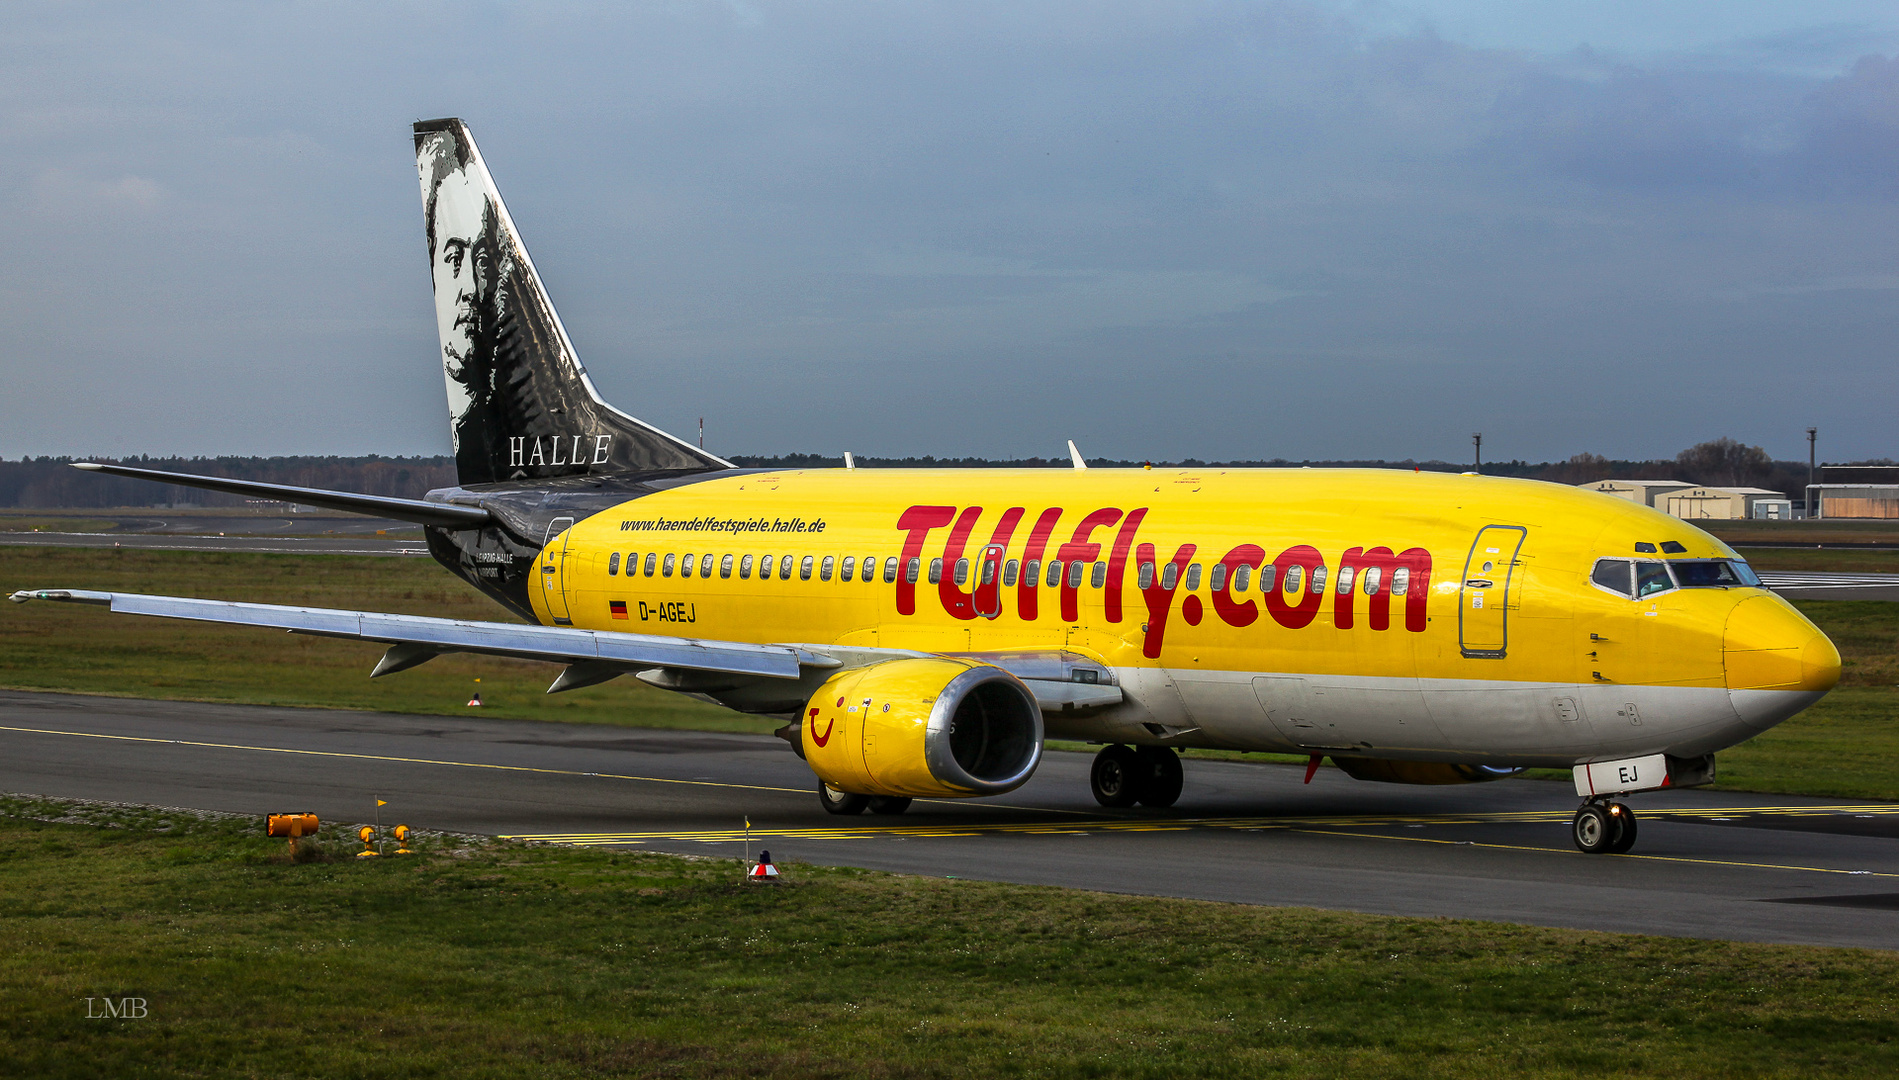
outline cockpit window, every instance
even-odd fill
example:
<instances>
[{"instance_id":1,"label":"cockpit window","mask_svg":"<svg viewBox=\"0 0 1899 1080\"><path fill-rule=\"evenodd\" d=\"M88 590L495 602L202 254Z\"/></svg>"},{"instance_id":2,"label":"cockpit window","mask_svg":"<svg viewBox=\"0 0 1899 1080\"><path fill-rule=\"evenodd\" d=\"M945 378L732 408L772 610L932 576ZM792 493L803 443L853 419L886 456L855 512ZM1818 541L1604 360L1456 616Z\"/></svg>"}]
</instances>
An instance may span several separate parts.
<instances>
[{"instance_id":1,"label":"cockpit window","mask_svg":"<svg viewBox=\"0 0 1899 1080\"><path fill-rule=\"evenodd\" d=\"M1638 599L1673 589L1675 584L1669 574L1667 563L1642 561L1635 564L1636 572L1636 590Z\"/></svg>"},{"instance_id":2,"label":"cockpit window","mask_svg":"<svg viewBox=\"0 0 1899 1080\"><path fill-rule=\"evenodd\" d=\"M1738 560L1678 560L1671 563L1676 579L1682 587L1758 587L1759 579L1747 564Z\"/></svg>"},{"instance_id":3,"label":"cockpit window","mask_svg":"<svg viewBox=\"0 0 1899 1080\"><path fill-rule=\"evenodd\" d=\"M1617 559L1602 559L1597 561L1591 575L1591 580L1595 585L1625 597L1633 598L1631 587L1631 565L1628 561Z\"/></svg>"}]
</instances>

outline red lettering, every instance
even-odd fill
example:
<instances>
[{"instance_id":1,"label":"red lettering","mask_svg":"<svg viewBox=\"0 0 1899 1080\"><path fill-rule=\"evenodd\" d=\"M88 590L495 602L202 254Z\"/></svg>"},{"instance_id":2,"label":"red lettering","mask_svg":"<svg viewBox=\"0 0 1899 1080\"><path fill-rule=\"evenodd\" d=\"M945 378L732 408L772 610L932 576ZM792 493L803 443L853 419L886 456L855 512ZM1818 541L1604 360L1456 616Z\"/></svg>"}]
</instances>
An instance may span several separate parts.
<instances>
[{"instance_id":1,"label":"red lettering","mask_svg":"<svg viewBox=\"0 0 1899 1080\"><path fill-rule=\"evenodd\" d=\"M1019 617L1026 621L1034 621L1038 616L1038 588L1041 569L1038 565L1034 574L1030 574L1028 564L1042 559L1050 536L1059 518L1063 512L1062 508L1051 508L1044 511L1038 518L1033 528L1024 553L1023 575L1017 592Z\"/></svg>"},{"instance_id":2,"label":"red lettering","mask_svg":"<svg viewBox=\"0 0 1899 1080\"><path fill-rule=\"evenodd\" d=\"M944 608L952 617L963 620L976 618L973 603L973 591L964 591L954 581L954 565L963 555L969 535L982 512L982 507L977 506L964 509L956 521L945 545L943 572L938 583L939 597Z\"/></svg>"},{"instance_id":3,"label":"red lettering","mask_svg":"<svg viewBox=\"0 0 1899 1080\"><path fill-rule=\"evenodd\" d=\"M1300 629L1310 624L1316 616L1324 598L1323 592L1311 592L1312 577L1316 568L1324 565L1322 557L1316 549L1308 545L1297 545L1285 551L1274 560L1275 574L1274 588L1267 592L1266 603L1268 611L1278 624L1289 629ZM1294 567L1302 567L1299 583L1299 604L1288 605L1285 584L1287 571Z\"/></svg>"},{"instance_id":4,"label":"red lettering","mask_svg":"<svg viewBox=\"0 0 1899 1080\"><path fill-rule=\"evenodd\" d=\"M1147 508L1139 508L1129 513L1118 531L1109 562L1107 579L1104 596L1104 614L1107 622L1118 623L1122 620L1122 597L1126 564L1136 531L1144 518Z\"/></svg>"},{"instance_id":5,"label":"red lettering","mask_svg":"<svg viewBox=\"0 0 1899 1080\"><path fill-rule=\"evenodd\" d=\"M1242 544L1229 551L1220 561L1219 565L1226 569L1221 588L1211 591L1210 598L1215 611L1223 622L1235 627L1243 627L1256 622L1259 612L1255 601L1235 602L1231 594L1231 583L1237 568L1242 565L1258 568L1264 563L1264 552L1261 547L1251 544Z\"/></svg>"},{"instance_id":6,"label":"red lettering","mask_svg":"<svg viewBox=\"0 0 1899 1080\"><path fill-rule=\"evenodd\" d=\"M897 527L906 533L897 585L896 603L899 615L913 615L916 609L915 584L909 577L908 568L911 560L920 556L928 531L950 524L956 509L948 506L913 506L902 512Z\"/></svg>"},{"instance_id":7,"label":"red lettering","mask_svg":"<svg viewBox=\"0 0 1899 1080\"><path fill-rule=\"evenodd\" d=\"M1099 543L1087 542L1094 529L1113 526L1122 516L1122 511L1114 508L1103 508L1088 514L1076 528L1070 542L1063 544L1057 556L1065 565L1074 560L1092 562L1098 557L1101 547ZM1063 622L1073 623L1079 620L1078 602L1079 587L1065 568L1060 599Z\"/></svg>"},{"instance_id":8,"label":"red lettering","mask_svg":"<svg viewBox=\"0 0 1899 1080\"><path fill-rule=\"evenodd\" d=\"M1409 571L1405 600L1406 630L1421 633L1425 625L1431 562L1429 553L1421 548L1413 548L1395 556L1390 548L1380 546L1369 549L1353 548L1346 551L1341 558L1341 575L1349 568L1353 571L1354 592L1364 592L1364 573L1375 568L1379 574L1379 590L1368 598L1367 611L1369 629L1384 632L1388 627L1394 572L1401 568ZM1351 629L1355 622L1353 593L1348 592L1335 595L1334 624L1338 629Z\"/></svg>"},{"instance_id":9,"label":"red lettering","mask_svg":"<svg viewBox=\"0 0 1899 1080\"><path fill-rule=\"evenodd\" d=\"M984 560L979 557L974 568L975 577L971 592L975 608L979 612L987 612L993 615L1000 612L999 593L1001 586L1001 558L999 555L988 580L984 580ZM1025 512L1024 508L1016 507L1005 511L983 552L996 547L1006 550L1016 528Z\"/></svg>"},{"instance_id":10,"label":"red lettering","mask_svg":"<svg viewBox=\"0 0 1899 1080\"><path fill-rule=\"evenodd\" d=\"M1196 549L1195 544L1181 544L1171 562L1175 569L1175 589L1163 588L1161 583L1165 575L1162 567L1157 566L1152 581L1142 591L1148 614L1143 636L1143 655L1150 659L1158 659L1161 653L1165 630L1172 604L1173 593L1180 585L1179 578ZM1143 543L1137 548L1137 558L1140 563L1153 563L1155 559L1154 545Z\"/></svg>"},{"instance_id":11,"label":"red lettering","mask_svg":"<svg viewBox=\"0 0 1899 1080\"><path fill-rule=\"evenodd\" d=\"M1406 561L1411 572L1407 588L1405 608L1406 628L1408 632L1421 633L1425 630L1427 622L1427 610L1432 564L1431 556L1427 550L1422 548L1411 548L1400 554L1399 558Z\"/></svg>"}]
</instances>

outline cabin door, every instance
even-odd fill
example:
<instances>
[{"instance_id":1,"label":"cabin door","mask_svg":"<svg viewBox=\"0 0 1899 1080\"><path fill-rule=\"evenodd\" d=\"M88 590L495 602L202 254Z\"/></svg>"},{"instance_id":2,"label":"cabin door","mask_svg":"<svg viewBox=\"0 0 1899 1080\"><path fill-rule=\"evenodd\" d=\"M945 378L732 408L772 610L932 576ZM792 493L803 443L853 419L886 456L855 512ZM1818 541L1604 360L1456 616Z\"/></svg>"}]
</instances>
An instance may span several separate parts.
<instances>
[{"instance_id":1,"label":"cabin door","mask_svg":"<svg viewBox=\"0 0 1899 1080\"><path fill-rule=\"evenodd\" d=\"M1469 552L1460 589L1459 628L1462 655L1467 658L1504 658L1508 647L1508 613L1514 599L1512 590L1521 588L1517 567L1517 555L1528 533L1524 527L1493 525L1480 530Z\"/></svg>"},{"instance_id":2,"label":"cabin door","mask_svg":"<svg viewBox=\"0 0 1899 1080\"><path fill-rule=\"evenodd\" d=\"M564 589L564 575L570 531L575 519L561 516L550 524L539 561L541 583L547 608L556 625L572 625Z\"/></svg>"},{"instance_id":3,"label":"cabin door","mask_svg":"<svg viewBox=\"0 0 1899 1080\"><path fill-rule=\"evenodd\" d=\"M974 610L981 617L993 619L1000 614L1002 603L1002 587L1001 583L1004 549L1002 545L992 544L982 549L979 557L973 599Z\"/></svg>"}]
</instances>

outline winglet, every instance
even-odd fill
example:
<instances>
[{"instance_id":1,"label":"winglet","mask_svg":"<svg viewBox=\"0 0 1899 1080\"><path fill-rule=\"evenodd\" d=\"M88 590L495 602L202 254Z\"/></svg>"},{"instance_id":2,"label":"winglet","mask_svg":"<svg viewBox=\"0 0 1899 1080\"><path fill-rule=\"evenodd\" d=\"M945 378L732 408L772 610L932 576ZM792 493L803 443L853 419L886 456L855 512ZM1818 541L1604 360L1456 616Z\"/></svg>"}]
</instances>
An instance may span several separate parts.
<instances>
[{"instance_id":1,"label":"winglet","mask_svg":"<svg viewBox=\"0 0 1899 1080\"><path fill-rule=\"evenodd\" d=\"M14 603L25 603L35 599L53 601L107 605L112 602L114 594L109 592L57 589L18 590L8 597Z\"/></svg>"},{"instance_id":2,"label":"winglet","mask_svg":"<svg viewBox=\"0 0 1899 1080\"><path fill-rule=\"evenodd\" d=\"M1067 444L1073 466L1076 470L1084 470L1088 467L1074 441L1070 439Z\"/></svg>"}]
</instances>

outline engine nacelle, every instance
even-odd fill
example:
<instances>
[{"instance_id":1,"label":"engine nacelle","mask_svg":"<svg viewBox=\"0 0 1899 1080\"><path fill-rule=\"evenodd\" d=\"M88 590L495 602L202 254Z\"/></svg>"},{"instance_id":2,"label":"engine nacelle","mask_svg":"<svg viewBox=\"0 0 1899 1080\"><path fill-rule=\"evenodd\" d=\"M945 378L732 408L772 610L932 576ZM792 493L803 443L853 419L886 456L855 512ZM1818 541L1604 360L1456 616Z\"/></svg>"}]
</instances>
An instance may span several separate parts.
<instances>
[{"instance_id":1,"label":"engine nacelle","mask_svg":"<svg viewBox=\"0 0 1899 1080\"><path fill-rule=\"evenodd\" d=\"M924 657L897 659L841 672L827 681L806 705L799 734L804 757L819 778L835 789L855 794L906 797L971 797L1006 793L1026 783L1039 763L1043 747L1043 721L1035 696L1013 675L1001 668L968 660Z\"/></svg>"},{"instance_id":2,"label":"engine nacelle","mask_svg":"<svg viewBox=\"0 0 1899 1080\"><path fill-rule=\"evenodd\" d=\"M1440 785L1485 782L1515 775L1524 771L1520 768L1502 768L1493 766L1407 761L1387 759L1332 756L1333 763L1346 774L1358 780L1423 785Z\"/></svg>"}]
</instances>

